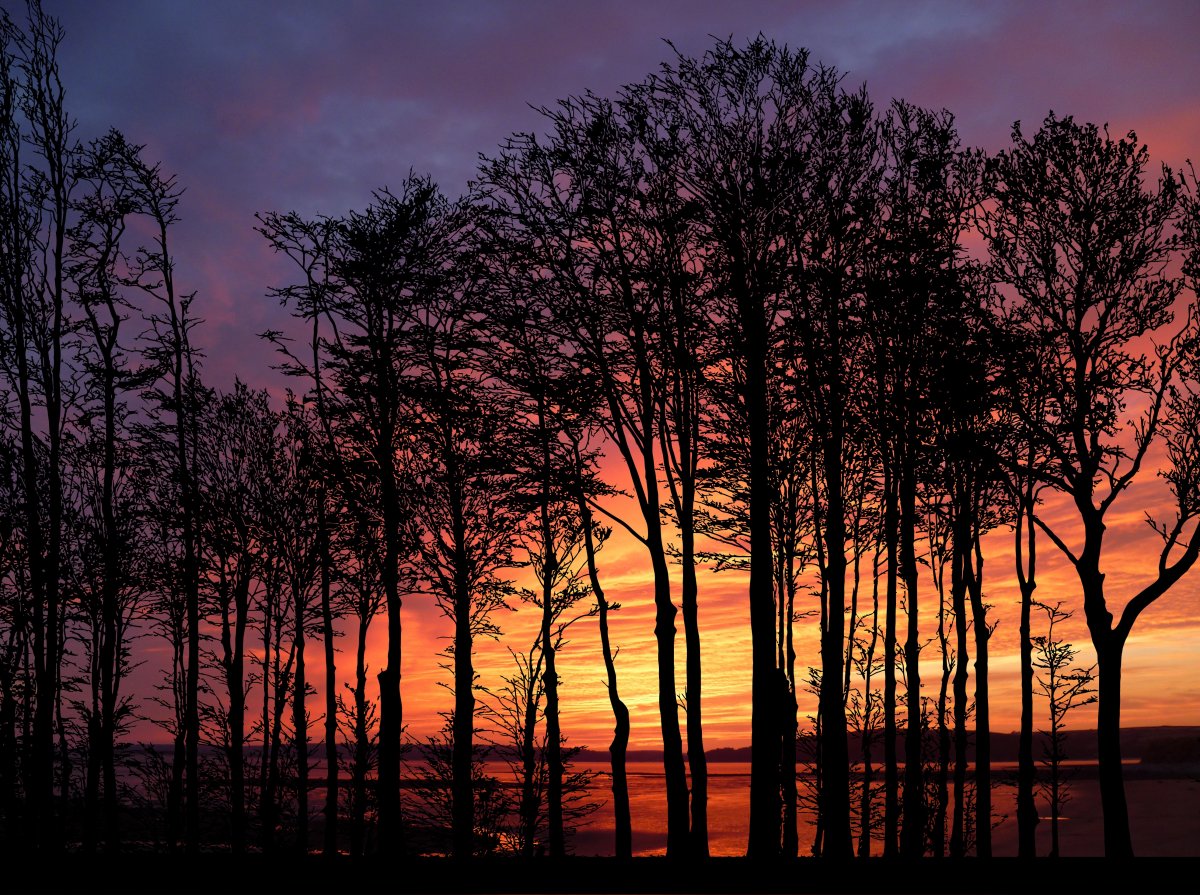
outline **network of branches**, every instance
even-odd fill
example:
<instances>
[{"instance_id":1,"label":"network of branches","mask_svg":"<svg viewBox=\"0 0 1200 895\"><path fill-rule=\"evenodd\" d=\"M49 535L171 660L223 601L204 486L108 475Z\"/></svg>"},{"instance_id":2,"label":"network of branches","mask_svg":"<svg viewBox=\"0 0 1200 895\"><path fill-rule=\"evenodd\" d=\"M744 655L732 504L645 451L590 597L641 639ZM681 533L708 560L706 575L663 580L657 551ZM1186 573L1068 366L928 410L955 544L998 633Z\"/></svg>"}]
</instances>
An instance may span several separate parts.
<instances>
[{"instance_id":1,"label":"network of branches","mask_svg":"<svg viewBox=\"0 0 1200 895\"><path fill-rule=\"evenodd\" d=\"M1154 168L1138 138L1050 113L1031 137L1019 124L997 154L961 147L952 114L848 90L841 73L763 38L672 60L609 98L586 93L541 110L543 125L484 154L467 194L455 201L415 173L342 217L263 211L250 238L292 262L288 281L261 286L284 310L244 373L252 381L273 364L292 386L285 394L214 384L204 365L203 297L176 281L182 187L123 134L78 135L55 59L64 31L34 1L25 20L0 19L0 833L4 848L323 849L329 853L563 855L609 789L617 855L634 851L627 759L631 712L622 699L601 547L616 530L645 549L644 598L653 609L668 856L708 856L709 830L701 649L720 655L726 631L699 628L710 572L740 576L750 613L748 856L991 855L995 822L987 657L1001 636L1021 655L1021 750L1016 802L1022 855L1036 852L1037 735L1046 708L1056 835L1066 711L1096 699L1105 850L1131 852L1120 749L1121 655L1138 616L1191 569L1200 551L1200 379L1196 281L1200 271L1200 210L1194 173ZM1158 472L1166 515L1149 519L1161 548L1139 591L1105 591L1105 517L1126 491ZM602 665L615 733L605 774L585 770L562 722L574 682L560 671L564 649ZM1034 601L1039 543L1070 563L1097 670L1069 669L1077 652L1052 629L1068 612ZM1000 628L983 576L985 534L1009 530L1020 588L1021 629ZM440 720L404 714L403 651L437 656L444 690ZM437 644L404 639L404 607L430 600L446 619ZM510 666L479 669L480 643L500 639Z\"/></svg>"}]
</instances>

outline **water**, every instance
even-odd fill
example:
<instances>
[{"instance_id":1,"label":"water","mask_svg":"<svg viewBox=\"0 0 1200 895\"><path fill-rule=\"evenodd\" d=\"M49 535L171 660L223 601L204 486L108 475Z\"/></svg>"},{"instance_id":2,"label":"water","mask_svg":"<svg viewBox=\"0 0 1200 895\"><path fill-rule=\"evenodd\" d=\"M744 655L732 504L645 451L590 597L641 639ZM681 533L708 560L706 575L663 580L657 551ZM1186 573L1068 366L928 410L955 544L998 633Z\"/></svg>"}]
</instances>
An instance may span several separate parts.
<instances>
[{"instance_id":1,"label":"water","mask_svg":"<svg viewBox=\"0 0 1200 895\"><path fill-rule=\"evenodd\" d=\"M1142 778L1131 775L1126 784L1135 854L1142 856L1200 856L1200 780L1189 778ZM714 856L736 856L745 854L748 821L749 763L713 763L709 765L709 816L710 850ZM630 762L628 766L634 854L641 855L663 854L666 846L666 804L661 764L656 762ZM1060 822L1060 849L1063 856L1102 856L1102 825L1098 781L1086 772L1095 766L1094 762L1076 762L1081 774L1071 783L1071 799ZM577 763L575 767L600 772L591 794L606 804L583 823L572 844L578 855L604 855L613 853L614 827L611 805L611 786L607 763ZM994 789L993 851L997 856L1016 855L1015 786L1003 783ZM801 811L799 822L800 851L811 848L814 832L811 814ZM1038 827L1038 852L1045 855L1050 849L1050 825L1048 817ZM993 766L998 773L1012 771L1013 765L999 762ZM499 765L490 771L500 776L507 769ZM857 841L857 817L852 828Z\"/></svg>"}]
</instances>

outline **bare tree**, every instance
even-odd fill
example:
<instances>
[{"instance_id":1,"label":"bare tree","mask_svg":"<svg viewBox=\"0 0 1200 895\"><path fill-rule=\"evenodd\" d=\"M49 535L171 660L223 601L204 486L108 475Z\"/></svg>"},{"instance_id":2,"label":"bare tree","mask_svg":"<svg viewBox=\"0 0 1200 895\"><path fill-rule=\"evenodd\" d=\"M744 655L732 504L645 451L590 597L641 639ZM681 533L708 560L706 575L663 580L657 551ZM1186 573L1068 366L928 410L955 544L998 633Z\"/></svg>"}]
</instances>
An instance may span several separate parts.
<instances>
[{"instance_id":1,"label":"bare tree","mask_svg":"<svg viewBox=\"0 0 1200 895\"><path fill-rule=\"evenodd\" d=\"M262 554L271 536L267 530L275 523L278 492L270 486L275 479L280 448L277 430L280 416L271 410L266 392L253 392L238 380L232 393L220 395L204 416L204 437L198 459L202 504L203 543L219 618L220 663L225 685L227 735L226 744L230 783L231 847L236 854L246 849L246 773L245 748L249 738L246 723L246 637L257 590L262 587Z\"/></svg>"},{"instance_id":2,"label":"bare tree","mask_svg":"<svg viewBox=\"0 0 1200 895\"><path fill-rule=\"evenodd\" d=\"M388 622L388 664L380 673L378 800L381 850L399 853L403 843L399 790L403 720L400 687L402 640L401 611L404 588L403 566L413 561L413 521L406 505L406 461L409 406L403 384L410 346L408 331L452 252L447 204L430 181L410 176L396 195L382 190L368 210L339 219L306 220L297 214L260 216L259 231L276 250L293 259L304 279L274 292L300 318L321 329L311 363L292 354L282 333L265 334L287 353L289 368L321 385L326 416L337 421L338 453L352 453L357 471L368 483L355 510L379 519L384 548L380 572Z\"/></svg>"},{"instance_id":3,"label":"bare tree","mask_svg":"<svg viewBox=\"0 0 1200 895\"><path fill-rule=\"evenodd\" d=\"M1196 430L1189 426L1197 403L1190 390L1180 392L1175 387L1196 338L1196 313L1189 307L1176 331L1147 352L1145 338L1170 325L1181 282L1164 271L1174 248L1168 228L1178 209L1180 185L1165 168L1154 191L1144 185L1149 152L1132 136L1115 139L1097 127L1050 115L1031 141L1014 126L1012 147L995 158L994 205L984 222L996 278L1012 286L1018 298L1003 307L1002 316L1044 345L1045 367L1031 371L1035 393L1048 395L1048 413L1041 418L1018 406L1028 437L1051 453L1052 463L1041 479L1073 501L1082 529L1082 543L1076 546L1038 513L1034 521L1071 563L1079 579L1088 626L1098 662L1098 741L1106 855L1118 858L1132 853L1120 755L1121 670L1124 648L1136 619L1192 566L1200 552L1200 538L1186 533L1200 511L1200 478L1194 465ZM1102 568L1105 515L1139 475L1151 445L1161 439L1169 452L1165 477L1178 504L1173 521L1152 523L1164 540L1154 578L1129 598L1116 617L1109 607ZM1129 405L1140 408L1132 419L1122 419Z\"/></svg>"},{"instance_id":4,"label":"bare tree","mask_svg":"<svg viewBox=\"0 0 1200 895\"><path fill-rule=\"evenodd\" d=\"M351 753L347 760L350 770L350 853L355 856L364 855L367 843L368 775L375 766L377 755L376 703L367 697L366 684L369 669L366 660L366 643L371 622L383 607L383 596L381 588L382 542L377 521L362 508L377 505L369 494L358 493L355 483L361 481L352 474L338 479L343 484L349 483L348 494L339 494L341 510L333 535L334 567L338 574L337 595L341 616L353 618L355 660L353 681L344 684L353 701L348 704L339 695L338 706L348 728L346 739Z\"/></svg>"},{"instance_id":5,"label":"bare tree","mask_svg":"<svg viewBox=\"0 0 1200 895\"><path fill-rule=\"evenodd\" d=\"M627 118L613 103L589 95L564 101L555 110L545 110L551 132L544 144L532 135L515 135L482 170L480 188L491 207L495 226L505 226L517 247L519 233L527 234L525 270L540 274L536 288L551 290L562 324L558 330L573 365L597 383L603 430L623 461L645 531L639 531L619 517L611 517L646 547L653 568L659 709L667 802L669 855L682 856L695 844L689 837L689 801L679 721L674 660L675 617L678 611L672 599L664 529L659 428L662 417L655 341L661 297L647 282L650 248L654 243L653 207L645 197L645 157Z\"/></svg>"},{"instance_id":6,"label":"bare tree","mask_svg":"<svg viewBox=\"0 0 1200 895\"><path fill-rule=\"evenodd\" d=\"M76 539L83 587L79 599L91 626L84 638L92 700L85 710L88 732L85 843L93 848L98 837L103 790L103 830L108 849L116 850L120 844L115 750L117 735L133 709L127 696L121 696L121 683L129 667L128 642L145 586L138 568L141 506L136 482L135 439L130 402L152 376L138 360L132 337L123 325L135 310L123 288L126 260L121 245L128 219L140 210L130 180L130 165L139 150L114 131L90 143L77 162L80 187L73 205L76 219L68 235L68 274L72 282L75 302L85 317L77 355L84 380L75 467L82 530Z\"/></svg>"},{"instance_id":7,"label":"bare tree","mask_svg":"<svg viewBox=\"0 0 1200 895\"><path fill-rule=\"evenodd\" d=\"M1047 699L1050 726L1046 733L1044 764L1051 775L1044 785L1051 816L1051 842L1050 857L1059 857L1059 823L1062 809L1070 797L1062 766L1067 757L1066 744L1068 736L1065 724L1067 714L1076 707L1093 703L1097 700L1093 686L1095 665L1088 668L1071 667L1078 653L1071 644L1055 638L1054 626L1071 618L1074 613L1062 609L1062 602L1052 605L1037 603L1033 604L1046 614L1046 634L1031 639L1037 654L1033 665L1045 674L1037 678L1038 691Z\"/></svg>"},{"instance_id":8,"label":"bare tree","mask_svg":"<svg viewBox=\"0 0 1200 895\"><path fill-rule=\"evenodd\" d=\"M63 615L59 570L63 559L62 448L71 390L64 357L69 331L66 260L71 196L75 185L74 123L67 114L56 53L65 33L58 21L45 13L37 1L29 3L26 27L18 26L5 12L2 21L0 104L4 170L0 210L4 220L4 277L0 305L10 350L5 352L5 378L17 401L25 511L26 558L31 595L29 624L34 699L27 785L33 842L43 848L53 847L58 838L54 801L54 737L61 696L59 685Z\"/></svg>"},{"instance_id":9,"label":"bare tree","mask_svg":"<svg viewBox=\"0 0 1200 895\"><path fill-rule=\"evenodd\" d=\"M746 498L748 507L751 627L753 644L751 808L747 855L766 858L781 852L780 756L782 739L788 731L781 694L784 672L778 667L774 553L771 534L772 485L771 480L768 357L778 333L786 290L787 250L782 236L795 215L808 159L805 155L821 90L837 82L833 71L809 69L806 53L794 53L759 39L740 51L725 41L700 59L679 57L648 82L649 110L664 133L677 133L687 148L675 170L677 189L690 199L697 226L696 242L706 259L718 305L713 309L728 325L733 361L738 368L748 450ZM831 677L840 704L840 664ZM843 655L843 642L839 636L836 654Z\"/></svg>"}]
</instances>

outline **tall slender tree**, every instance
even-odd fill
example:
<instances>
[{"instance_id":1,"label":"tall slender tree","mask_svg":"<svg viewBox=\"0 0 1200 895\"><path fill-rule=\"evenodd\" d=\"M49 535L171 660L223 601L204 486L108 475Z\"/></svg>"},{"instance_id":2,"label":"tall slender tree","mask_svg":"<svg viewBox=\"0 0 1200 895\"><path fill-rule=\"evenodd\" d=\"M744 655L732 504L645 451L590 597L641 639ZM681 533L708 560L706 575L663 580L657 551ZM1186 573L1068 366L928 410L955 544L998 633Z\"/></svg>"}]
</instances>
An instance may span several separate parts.
<instances>
[{"instance_id":1,"label":"tall slender tree","mask_svg":"<svg viewBox=\"0 0 1200 895\"><path fill-rule=\"evenodd\" d=\"M748 504L750 569L749 598L753 647L751 799L747 855L757 858L776 857L781 849L780 754L785 730L780 669L776 657L775 567L771 531L771 485L768 357L779 330L787 265L781 237L797 207L815 96L820 86L837 82L834 72L809 69L806 53L792 53L760 39L741 50L724 41L699 60L680 56L647 82L647 113L655 118L660 132L677 134L687 148L674 170L678 191L690 199L689 207L697 222L696 242L707 261L717 304L712 311L728 322L747 437L746 499Z\"/></svg>"},{"instance_id":2,"label":"tall slender tree","mask_svg":"<svg viewBox=\"0 0 1200 895\"><path fill-rule=\"evenodd\" d=\"M139 151L114 131L90 143L77 162L80 187L73 205L75 221L69 232L67 269L75 302L84 317L78 355L84 381L76 474L81 488L79 514L85 530L75 539L80 552L84 594L79 595L92 628L86 638L92 703L85 711L88 728L88 761L85 787L87 844L94 847L99 831L102 791L104 836L109 850L116 850L120 844L115 743L132 707L120 688L129 666L128 639L144 588L136 567L140 508L135 496L140 489L133 485L135 437L130 403L145 384L146 372L141 367L126 321L135 310L124 291L125 257L122 244L127 222L139 209L130 180L130 162Z\"/></svg>"},{"instance_id":3,"label":"tall slender tree","mask_svg":"<svg viewBox=\"0 0 1200 895\"><path fill-rule=\"evenodd\" d=\"M59 840L54 803L54 733L60 698L61 634L63 610L59 571L63 556L63 502L62 461L63 437L72 396L65 354L71 323L68 314L66 258L71 199L76 180L74 123L67 112L56 52L65 35L60 24L35 1L28 5L27 23L22 28L5 13L2 20L0 104L4 171L0 206L4 219L4 283L0 303L11 349L5 356L5 375L17 400L25 513L26 558L31 595L29 624L34 693L27 787L33 843L42 848L54 848Z\"/></svg>"},{"instance_id":4,"label":"tall slender tree","mask_svg":"<svg viewBox=\"0 0 1200 895\"><path fill-rule=\"evenodd\" d=\"M354 452L371 487L362 494L373 496L369 510L380 517L384 551L380 572L388 622L388 660L379 674L380 690L378 797L381 850L401 852L403 840L399 790L403 720L400 681L402 646L401 607L406 577L402 569L414 560L414 533L406 496L409 405L404 383L411 345L409 331L453 251L447 204L429 180L410 176L396 194L382 190L368 209L337 219L307 220L295 214L261 214L259 231L275 249L293 260L303 275L302 281L274 291L276 296L310 324L324 320L319 341L324 350L314 362L326 364L324 397L329 415L338 420L340 450ZM292 354L288 365L311 379L316 373ZM280 332L265 334L286 350L286 339Z\"/></svg>"},{"instance_id":5,"label":"tall slender tree","mask_svg":"<svg viewBox=\"0 0 1200 895\"><path fill-rule=\"evenodd\" d=\"M420 535L416 546L422 562L417 573L445 616L454 624L454 635L446 654L453 681L454 708L450 717L452 785L452 839L454 856L467 857L475 853L473 771L476 755L474 735L476 712L473 649L477 638L500 636L495 612L506 607L510 586L498 574L512 563L513 535L519 521L516 511L494 497L513 486L509 449L491 376L479 363L483 349L480 305L484 297L472 245L463 231L470 226L467 208L445 205L440 212L458 231L448 249L452 254L423 295L409 322L407 366L401 388L412 407L411 432L420 448L411 457L412 511Z\"/></svg>"},{"instance_id":6,"label":"tall slender tree","mask_svg":"<svg viewBox=\"0 0 1200 895\"><path fill-rule=\"evenodd\" d=\"M247 634L256 590L263 585L262 553L269 542L278 494L272 487L279 450L277 431L280 417L271 410L266 392L253 392L238 380L231 393L219 395L204 416L204 438L197 458L204 550L219 621L220 654L218 659L225 686L225 740L230 786L230 845L236 854L247 849L246 820L247 792L245 751L248 740L246 695L249 682L246 673Z\"/></svg>"},{"instance_id":7,"label":"tall slender tree","mask_svg":"<svg viewBox=\"0 0 1200 895\"><path fill-rule=\"evenodd\" d=\"M589 95L568 100L546 113L551 132L544 142L531 135L515 135L480 172L480 189L506 228L528 234L527 270L541 272L559 310L564 349L582 374L593 378L599 388L602 426L624 464L645 531L639 531L622 519L612 517L647 548L653 570L659 706L668 817L668 855L677 858L689 852L689 802L677 700L674 653L676 607L672 599L664 525L659 432L662 382L655 364L659 296L646 282L652 210L644 205L646 159L627 120L615 104Z\"/></svg>"}]
</instances>

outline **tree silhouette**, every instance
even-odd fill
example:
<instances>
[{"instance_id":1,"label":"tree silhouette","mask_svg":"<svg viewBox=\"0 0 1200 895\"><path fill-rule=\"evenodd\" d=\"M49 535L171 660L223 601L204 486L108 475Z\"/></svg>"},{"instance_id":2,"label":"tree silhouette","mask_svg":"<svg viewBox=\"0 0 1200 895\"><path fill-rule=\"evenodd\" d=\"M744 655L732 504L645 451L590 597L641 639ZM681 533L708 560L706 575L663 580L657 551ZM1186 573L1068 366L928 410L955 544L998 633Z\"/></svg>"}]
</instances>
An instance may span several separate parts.
<instances>
[{"instance_id":1,"label":"tree silhouette","mask_svg":"<svg viewBox=\"0 0 1200 895\"><path fill-rule=\"evenodd\" d=\"M449 256L438 280L428 283L409 322L407 364L402 387L411 404L410 435L417 446L411 459L412 513L418 531L419 573L442 612L454 625L453 641L445 650L455 699L452 726L453 852L461 858L473 853L474 820L471 765L474 760L475 678L472 653L476 637L498 637L501 631L493 617L497 610L506 608L510 585L496 573L509 566L518 517L513 509L494 498L514 485L499 403L479 362L483 349L479 327L475 273L463 250L469 247L460 243L447 247L462 254ZM449 228L460 226L455 210L444 204L438 211Z\"/></svg>"},{"instance_id":2,"label":"tree silhouette","mask_svg":"<svg viewBox=\"0 0 1200 895\"><path fill-rule=\"evenodd\" d=\"M61 694L59 683L63 610L59 572L63 556L63 507L62 452L67 410L72 402L71 385L66 376L64 350L69 334L66 273L70 202L75 183L73 122L64 108L64 94L56 54L64 35L61 25L35 2L29 4L27 25L22 29L5 13L2 22L0 104L4 170L0 215L5 221L3 311L6 336L5 371L11 393L17 398L25 513L26 559L30 592L30 644L33 655L34 699L27 782L33 845L52 848L59 839L54 803L54 734Z\"/></svg>"},{"instance_id":3,"label":"tree silhouette","mask_svg":"<svg viewBox=\"0 0 1200 895\"><path fill-rule=\"evenodd\" d=\"M1012 147L995 158L994 206L984 224L996 278L1012 286L1018 297L1000 311L1007 321L1037 338L1046 366L1032 372L1035 392L1050 396L1045 417L1034 417L1026 407L1017 407L1028 435L1054 458L1042 480L1074 502L1082 530L1080 547L1037 514L1034 521L1072 564L1080 581L1088 627L1098 660L1098 742L1106 856L1118 857L1132 854L1121 762L1120 731L1121 671L1124 647L1137 617L1191 567L1200 551L1200 538L1185 539L1185 530L1200 510L1194 466L1195 432L1187 427L1194 399L1174 387L1195 337L1196 315L1190 307L1173 335L1147 352L1144 338L1170 325L1181 282L1163 273L1174 245L1167 228L1178 210L1179 182L1165 168L1154 191L1144 187L1149 152L1132 136L1114 139L1096 126L1050 115L1031 141L1014 126ZM1160 437L1167 448L1169 465L1164 473L1178 504L1174 521L1153 524L1164 540L1155 578L1129 598L1117 617L1109 608L1101 567L1106 513L1136 479L1151 446ZM1138 409L1128 424L1133 444L1119 440L1126 408L1136 400Z\"/></svg>"},{"instance_id":4,"label":"tree silhouette","mask_svg":"<svg viewBox=\"0 0 1200 895\"><path fill-rule=\"evenodd\" d=\"M80 604L91 626L85 642L92 702L83 709L88 729L85 841L94 848L101 823L100 793L103 789L103 826L107 848L116 851L120 843L115 749L118 731L131 715L130 699L121 695L121 684L130 666L128 644L145 587L136 544L143 510L136 497L134 450L136 443L130 403L152 375L139 362L125 323L134 309L122 287L126 261L122 246L128 219L139 211L131 176L131 161L139 152L114 131L89 145L76 162L79 187L73 205L75 221L68 234L67 275L84 318L78 351L84 383L80 399L84 431L77 436L73 460L77 491L75 512L82 528L72 540L79 555Z\"/></svg>"},{"instance_id":5,"label":"tree silhouette","mask_svg":"<svg viewBox=\"0 0 1200 895\"><path fill-rule=\"evenodd\" d=\"M575 618L563 619L587 594L580 561L584 548L582 523L574 488L576 468L569 426L578 389L571 389L572 370L554 336L553 309L534 300L523 300L518 294L507 300L493 294L490 327L495 343L490 350L495 376L503 394L498 398L509 421L509 464L514 474L513 507L525 522L515 538L523 548L540 590L517 589L521 600L541 609L541 621L536 644L537 660L525 658L528 674L540 671L545 699L545 756L547 767L548 850L551 857L564 856L564 777L557 655L566 628ZM522 686L525 708L520 745L524 758L525 789L521 809L526 853L532 849L532 809L529 790L537 696L530 680Z\"/></svg>"},{"instance_id":6,"label":"tree silhouette","mask_svg":"<svg viewBox=\"0 0 1200 895\"><path fill-rule=\"evenodd\" d=\"M679 56L648 83L658 128L686 140L686 153L675 168L678 189L690 198L697 225L696 241L708 264L715 302L713 311L725 322L738 381L747 444L745 493L749 526L750 603L753 659L750 829L747 854L752 857L776 856L781 848L780 756L782 739L788 731L780 698L784 673L777 665L775 574L770 512L774 501L771 470L768 357L778 332L784 290L784 254L778 238L799 194L798 160L788 156L803 147L811 96L834 78L833 73L809 71L806 54L794 54L759 39L742 51L723 41L699 60Z\"/></svg>"},{"instance_id":7,"label":"tree silhouette","mask_svg":"<svg viewBox=\"0 0 1200 895\"><path fill-rule=\"evenodd\" d=\"M200 649L200 579L196 461L199 410L207 397L199 377L199 352L192 347L191 332L197 321L190 311L194 295L177 291L174 261L170 245L171 228L178 222L177 207L182 193L174 177L164 175L158 166L142 165L135 169L137 198L144 213L151 221L150 243L140 247L131 262L131 281L145 293L153 309L147 315L150 342L144 353L158 368L159 378L149 391L153 427L160 438L170 445L173 485L177 490L177 516L170 522L181 549L181 583L184 608L175 634L186 638L186 651L180 654L179 667L184 679L182 690L182 766L186 787L184 833L190 851L198 848L200 781L199 751Z\"/></svg>"},{"instance_id":8,"label":"tree silhouette","mask_svg":"<svg viewBox=\"0 0 1200 895\"><path fill-rule=\"evenodd\" d=\"M864 91L847 95L829 83L812 98L814 121L805 159L804 214L790 235L797 279L787 334L794 340L803 416L812 437L814 540L821 579L821 811L824 829L822 854L837 859L851 856L848 751L844 684L847 547L852 535L847 523L853 507L851 475L856 425L854 398L861 367L861 332L854 323L862 317L864 255L875 209L880 167L872 109Z\"/></svg>"},{"instance_id":9,"label":"tree silhouette","mask_svg":"<svg viewBox=\"0 0 1200 895\"><path fill-rule=\"evenodd\" d=\"M653 243L652 231L643 218L654 212L644 204L644 160L624 113L608 101L589 95L562 102L556 110L544 110L552 131L545 145L531 135L516 135L506 143L498 157L483 164L479 187L515 237L518 230L531 236L524 259L528 271L546 272L541 288L550 288L562 322L563 349L584 376L593 378L600 394L602 428L624 463L645 529L644 534L617 517L612 517L647 548L653 569L656 624L658 691L668 818L668 853L677 858L689 850L689 804L676 699L674 645L676 609L671 594L664 529L658 450L662 383L656 369L658 328L662 298L647 282L648 245Z\"/></svg>"},{"instance_id":10,"label":"tree silhouette","mask_svg":"<svg viewBox=\"0 0 1200 895\"><path fill-rule=\"evenodd\" d=\"M1046 634L1032 639L1037 654L1033 666L1045 673L1037 681L1039 692L1047 699L1050 727L1046 734L1044 763L1051 775L1044 785L1051 813L1051 842L1050 857L1059 857L1059 824L1062 808L1070 798L1062 766L1067 757L1065 747L1068 736L1065 727L1065 717L1073 708L1091 703L1096 700L1092 686L1094 666L1087 668L1071 667L1077 653L1072 645L1054 637L1054 626L1072 617L1071 612L1062 609L1059 602L1053 606L1037 603L1037 607L1046 613Z\"/></svg>"},{"instance_id":11,"label":"tree silhouette","mask_svg":"<svg viewBox=\"0 0 1200 895\"><path fill-rule=\"evenodd\" d=\"M246 640L254 592L263 580L262 554L272 538L271 525L279 491L273 487L280 446L276 432L280 418L271 409L266 392L253 392L238 381L232 393L219 396L204 416L204 438L198 459L202 504L203 541L214 586L219 622L221 650L219 661L226 689L227 757L229 770L231 822L230 843L235 854L246 849L246 782L245 747L249 737L246 725Z\"/></svg>"},{"instance_id":12,"label":"tree silhouette","mask_svg":"<svg viewBox=\"0 0 1200 895\"><path fill-rule=\"evenodd\" d=\"M339 476L338 502L340 507L333 533L333 565L338 578L337 598L342 611L338 615L354 618L354 680L344 683L352 701L348 705L339 694L338 707L348 731L344 734L349 754L346 759L350 772L350 855L363 856L367 846L368 774L377 766L376 703L368 697L366 688L368 669L366 654L368 633L372 621L383 607L383 595L378 583L382 580L383 544L378 522L364 511L363 507L379 505L373 496L359 493L358 488L366 486L365 476L355 476L351 468L348 475ZM405 584L403 589L411 591L411 584Z\"/></svg>"},{"instance_id":13,"label":"tree silhouette","mask_svg":"<svg viewBox=\"0 0 1200 895\"><path fill-rule=\"evenodd\" d=\"M416 177L406 180L398 194L382 191L368 210L340 219L305 220L298 215L260 215L259 231L275 249L291 258L303 275L302 281L274 292L298 316L323 330L318 342L325 350L313 359L326 367L324 376L289 352L287 366L308 378L327 382L327 414L337 420L340 449L355 453L354 466L370 485L361 496L378 501L361 508L380 515L384 549L380 571L388 622L388 661L380 676L378 801L381 849L399 852L402 842L399 788L403 718L400 690L402 567L413 559L414 534L406 502L407 404L402 382L409 348L408 330L431 279L439 277L449 249L445 203L431 182ZM267 333L283 350L288 347L281 333Z\"/></svg>"}]
</instances>

